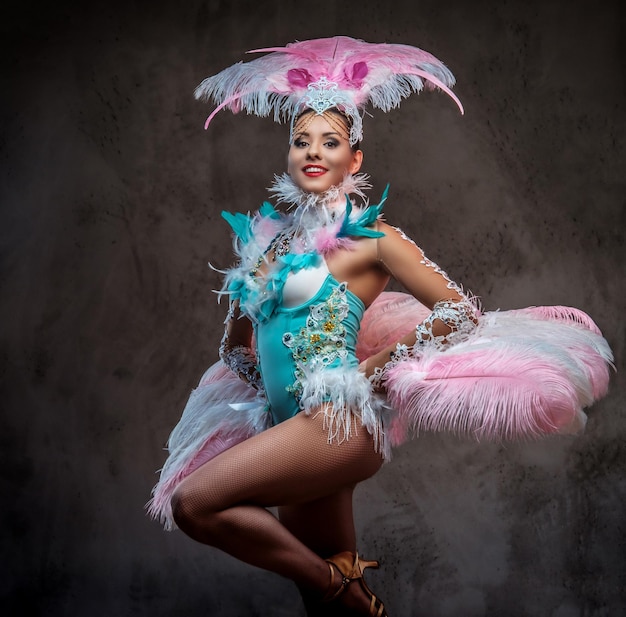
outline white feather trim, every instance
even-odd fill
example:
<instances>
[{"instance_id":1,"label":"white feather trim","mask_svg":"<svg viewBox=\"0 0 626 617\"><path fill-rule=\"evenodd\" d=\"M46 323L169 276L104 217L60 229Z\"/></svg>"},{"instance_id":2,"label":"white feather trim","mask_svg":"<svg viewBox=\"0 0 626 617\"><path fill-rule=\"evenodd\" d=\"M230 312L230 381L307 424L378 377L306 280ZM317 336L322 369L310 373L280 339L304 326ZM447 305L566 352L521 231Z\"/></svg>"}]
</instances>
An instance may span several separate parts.
<instances>
[{"instance_id":1,"label":"white feather trim","mask_svg":"<svg viewBox=\"0 0 626 617\"><path fill-rule=\"evenodd\" d=\"M300 209L307 211L319 207L338 207L342 213L345 209L346 195L357 195L366 207L368 201L365 191L371 188L368 174L347 174L339 185L331 187L323 193L313 193L305 191L298 187L287 173L280 175L275 175L273 185L267 190L276 197L278 204L284 203L291 207L296 206Z\"/></svg>"},{"instance_id":2,"label":"white feather trim","mask_svg":"<svg viewBox=\"0 0 626 617\"><path fill-rule=\"evenodd\" d=\"M206 372L197 388L192 391L181 418L169 437L167 448L169 455L160 473L159 481L152 491L153 497L147 506L149 514L163 523L168 530L175 528L170 503L171 497L178 483L203 463L236 443L269 427L270 421L265 398L233 373L220 360Z\"/></svg>"},{"instance_id":3,"label":"white feather trim","mask_svg":"<svg viewBox=\"0 0 626 617\"><path fill-rule=\"evenodd\" d=\"M311 369L305 366L301 383L303 388L300 403L301 408L307 415L324 405L325 425L329 432L329 442L341 443L348 440L359 422L364 426L373 437L376 450L387 460L391 458L391 449L384 428L390 409L383 396L373 393L371 384L365 376L355 367L328 368L322 367Z\"/></svg>"}]
</instances>

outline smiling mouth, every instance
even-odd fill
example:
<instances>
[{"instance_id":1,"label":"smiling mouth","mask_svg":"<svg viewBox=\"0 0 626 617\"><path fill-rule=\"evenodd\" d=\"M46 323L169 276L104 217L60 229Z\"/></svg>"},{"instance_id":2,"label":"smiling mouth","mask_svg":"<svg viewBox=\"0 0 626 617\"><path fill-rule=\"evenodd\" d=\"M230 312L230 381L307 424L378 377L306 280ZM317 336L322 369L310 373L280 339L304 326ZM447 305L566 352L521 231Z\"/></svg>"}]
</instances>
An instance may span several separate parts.
<instances>
[{"instance_id":1,"label":"smiling mouth","mask_svg":"<svg viewBox=\"0 0 626 617\"><path fill-rule=\"evenodd\" d=\"M319 166L314 166L310 165L303 168L303 172L306 176L313 177L321 176L328 171L326 168Z\"/></svg>"}]
</instances>

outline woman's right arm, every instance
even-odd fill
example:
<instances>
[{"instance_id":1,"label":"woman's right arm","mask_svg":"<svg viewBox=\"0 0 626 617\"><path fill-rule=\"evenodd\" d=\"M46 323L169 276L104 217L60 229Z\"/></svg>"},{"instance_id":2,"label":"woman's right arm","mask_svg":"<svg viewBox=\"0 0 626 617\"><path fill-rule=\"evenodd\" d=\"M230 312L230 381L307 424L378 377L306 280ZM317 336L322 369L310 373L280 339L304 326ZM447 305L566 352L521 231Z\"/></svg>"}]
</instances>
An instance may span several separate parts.
<instances>
[{"instance_id":1,"label":"woman's right arm","mask_svg":"<svg viewBox=\"0 0 626 617\"><path fill-rule=\"evenodd\" d=\"M396 279L420 302L432 310L431 314L397 342L385 348L361 364L361 369L378 390L384 389L387 371L401 361L421 356L426 348L444 349L449 345L467 338L477 325L480 312L475 303L464 294L461 287L452 281L444 271L426 257L421 249L399 229L380 222L377 228L383 231L385 235L377 240L378 261L387 273Z\"/></svg>"},{"instance_id":2,"label":"woman's right arm","mask_svg":"<svg viewBox=\"0 0 626 617\"><path fill-rule=\"evenodd\" d=\"M257 390L263 390L260 372L258 368L256 355L252 349L252 335L253 331L252 324L249 319L241 314L238 300L231 301L225 324L225 329L219 350L219 355L222 361L239 377Z\"/></svg>"}]
</instances>

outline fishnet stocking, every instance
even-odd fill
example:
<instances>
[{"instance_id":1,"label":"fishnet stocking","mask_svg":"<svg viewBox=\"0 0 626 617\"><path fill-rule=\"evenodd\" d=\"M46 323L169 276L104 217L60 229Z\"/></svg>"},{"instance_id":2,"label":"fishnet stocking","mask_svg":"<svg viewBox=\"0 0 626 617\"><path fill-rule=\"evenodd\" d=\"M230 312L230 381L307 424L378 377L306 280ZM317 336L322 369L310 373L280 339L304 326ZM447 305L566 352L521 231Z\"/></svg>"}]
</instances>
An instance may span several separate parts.
<instances>
[{"instance_id":1,"label":"fishnet stocking","mask_svg":"<svg viewBox=\"0 0 626 617\"><path fill-rule=\"evenodd\" d=\"M174 518L181 529L195 540L218 548L247 563L273 571L293 580L302 587L323 591L329 586L329 571L326 563L265 508L271 506L285 506L280 510L288 519L288 526L306 541L307 536L318 538L319 549L323 550L324 527L330 529L337 523L342 530L337 534L329 532L329 548L346 536L346 542L354 544L350 493L353 485L373 475L381 465L382 459L375 451L371 437L363 427L341 444L327 442L327 430L323 426L323 412L309 416L302 413L232 448L201 467L182 482L173 498ZM298 510L306 512L306 503L315 501L318 512L323 513L324 499L339 520L309 518L305 524L317 525L317 531L307 532L298 521ZM338 550L353 550L353 546L344 546Z\"/></svg>"},{"instance_id":2,"label":"fishnet stocking","mask_svg":"<svg viewBox=\"0 0 626 617\"><path fill-rule=\"evenodd\" d=\"M354 486L352 485L336 493L311 502L279 507L279 521L295 536L318 555L325 558L346 550L353 552L357 549L352 507L352 501Z\"/></svg>"}]
</instances>

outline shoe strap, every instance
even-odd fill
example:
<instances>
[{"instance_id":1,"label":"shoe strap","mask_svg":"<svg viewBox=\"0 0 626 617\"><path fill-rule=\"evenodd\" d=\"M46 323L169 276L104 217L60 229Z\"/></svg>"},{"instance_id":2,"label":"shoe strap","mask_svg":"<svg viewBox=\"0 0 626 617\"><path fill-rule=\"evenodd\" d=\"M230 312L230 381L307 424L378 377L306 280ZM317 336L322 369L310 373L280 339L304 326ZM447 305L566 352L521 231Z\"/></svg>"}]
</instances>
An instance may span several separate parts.
<instances>
[{"instance_id":1,"label":"shoe strap","mask_svg":"<svg viewBox=\"0 0 626 617\"><path fill-rule=\"evenodd\" d=\"M330 576L330 580L327 593L322 600L323 603L327 603L334 600L344 592L351 580L345 576L337 566L337 570L341 576L341 584L337 589L333 591L333 586L335 578L335 567L332 562L326 560L329 567Z\"/></svg>"}]
</instances>

